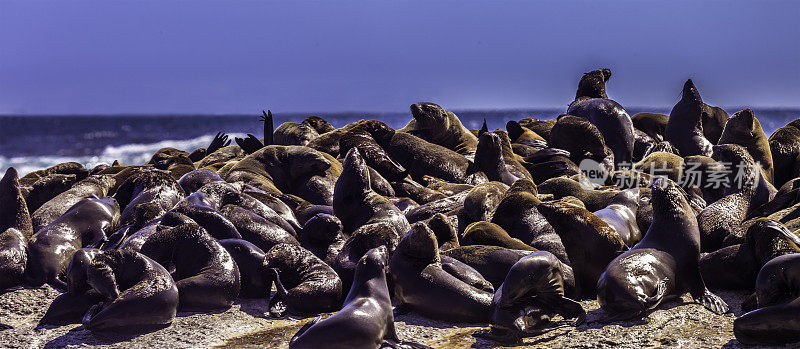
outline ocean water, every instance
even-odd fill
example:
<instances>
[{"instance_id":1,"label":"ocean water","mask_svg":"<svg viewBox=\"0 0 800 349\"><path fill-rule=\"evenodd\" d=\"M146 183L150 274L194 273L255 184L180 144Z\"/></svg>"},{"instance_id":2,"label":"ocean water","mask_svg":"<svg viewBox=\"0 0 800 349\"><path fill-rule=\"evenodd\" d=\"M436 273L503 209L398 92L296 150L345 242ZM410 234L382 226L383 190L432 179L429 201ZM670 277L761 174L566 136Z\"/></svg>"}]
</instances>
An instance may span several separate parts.
<instances>
[{"instance_id":1,"label":"ocean water","mask_svg":"<svg viewBox=\"0 0 800 349\"><path fill-rule=\"evenodd\" d=\"M217 132L227 133L231 139L250 133L262 138L263 128L257 114L251 115L117 115L95 116L0 116L0 173L4 173L8 167L14 166L21 175L67 161L76 161L89 168L102 163L110 164L117 159L124 165L141 164L147 162L155 151L164 147L172 147L190 152L197 148L207 146ZM529 110L454 111L468 128L479 128L486 118L489 129L504 128L507 121L531 117L542 119L552 118L562 113L564 109L535 109ZM411 118L410 112L386 113L351 113L288 114L274 113L275 127L286 121L298 122L310 115L319 115L336 127L361 119L379 119L394 128L403 127ZM767 134L800 116L800 109L755 109L756 114ZM650 112L669 113L668 109L650 108L628 108L629 115L645 111ZM730 114L742 108L724 108Z\"/></svg>"}]
</instances>

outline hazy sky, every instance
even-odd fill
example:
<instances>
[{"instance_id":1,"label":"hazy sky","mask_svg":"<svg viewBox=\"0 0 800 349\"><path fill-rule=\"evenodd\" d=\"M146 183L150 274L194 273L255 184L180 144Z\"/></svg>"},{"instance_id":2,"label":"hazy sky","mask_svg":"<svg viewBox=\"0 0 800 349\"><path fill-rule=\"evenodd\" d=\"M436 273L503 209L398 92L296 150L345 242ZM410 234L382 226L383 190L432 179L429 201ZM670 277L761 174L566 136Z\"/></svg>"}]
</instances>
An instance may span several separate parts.
<instances>
[{"instance_id":1,"label":"hazy sky","mask_svg":"<svg viewBox=\"0 0 800 349\"><path fill-rule=\"evenodd\" d=\"M614 70L608 88L609 96L625 106L672 106L677 100L684 79L692 77L707 103L726 106L800 106L800 2L749 2L599 1L595 2L439 1L280 1L12 1L0 0L0 113L56 114L89 113L253 113L265 108L281 111L404 111L413 101L430 100L452 109L563 107L572 100L581 73L604 66Z\"/></svg>"}]
</instances>

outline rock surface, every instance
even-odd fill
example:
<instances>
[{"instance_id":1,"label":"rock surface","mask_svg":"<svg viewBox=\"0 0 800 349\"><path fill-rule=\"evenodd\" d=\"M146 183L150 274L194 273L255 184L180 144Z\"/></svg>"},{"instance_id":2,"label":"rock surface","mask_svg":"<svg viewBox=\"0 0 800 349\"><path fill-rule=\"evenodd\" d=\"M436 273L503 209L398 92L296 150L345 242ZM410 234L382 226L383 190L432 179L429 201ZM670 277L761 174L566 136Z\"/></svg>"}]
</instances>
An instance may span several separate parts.
<instances>
[{"instance_id":1,"label":"rock surface","mask_svg":"<svg viewBox=\"0 0 800 349\"><path fill-rule=\"evenodd\" d=\"M269 319L267 299L240 299L228 310L215 313L180 313L171 326L143 334L92 334L79 325L37 327L37 322L59 292L49 286L36 288L24 288L0 294L0 321L15 327L0 332L0 347L51 348L95 346L113 348L149 347L168 348L224 347L245 348L249 347L272 348L286 348L292 335L310 318ZM597 321L604 316L596 301L581 302L588 312L587 323L576 328L557 329L539 336L524 339L524 346L548 348L592 348L613 347L617 348L674 347L694 348L698 347L735 348L742 347L732 334L733 315L718 316L689 301L685 294L682 300L668 302L652 313L646 321L633 321L604 324ZM457 324L425 319L412 313L396 317L398 335L404 340L425 344L432 347L486 348L499 347L497 343L472 337L472 333L489 325ZM734 315L741 315L740 304L747 295L742 292L721 292L716 293L728 302Z\"/></svg>"}]
</instances>

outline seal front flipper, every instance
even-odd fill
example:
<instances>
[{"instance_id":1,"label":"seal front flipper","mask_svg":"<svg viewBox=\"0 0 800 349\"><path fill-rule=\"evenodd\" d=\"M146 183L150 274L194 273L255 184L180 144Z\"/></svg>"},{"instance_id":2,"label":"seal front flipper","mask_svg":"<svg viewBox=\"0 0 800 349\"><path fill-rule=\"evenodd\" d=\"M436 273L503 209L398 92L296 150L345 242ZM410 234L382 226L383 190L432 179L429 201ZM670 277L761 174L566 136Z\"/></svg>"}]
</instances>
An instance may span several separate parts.
<instances>
[{"instance_id":1,"label":"seal front flipper","mask_svg":"<svg viewBox=\"0 0 800 349\"><path fill-rule=\"evenodd\" d=\"M274 134L273 117L270 109L266 112L262 111L263 115L260 120L260 121L264 122L264 140L263 145L265 146L274 144L273 136Z\"/></svg>"},{"instance_id":2,"label":"seal front flipper","mask_svg":"<svg viewBox=\"0 0 800 349\"><path fill-rule=\"evenodd\" d=\"M296 342L297 338L301 336L304 333L312 326L319 322L323 319L323 318L322 314L314 319L310 320L303 325L298 331L290 340L289 344L290 344L291 347L293 343Z\"/></svg>"},{"instance_id":3,"label":"seal front flipper","mask_svg":"<svg viewBox=\"0 0 800 349\"><path fill-rule=\"evenodd\" d=\"M218 132L208 147L207 146L206 154L210 154L221 148L229 145L231 140L228 140L228 136L222 132Z\"/></svg>"},{"instance_id":4,"label":"seal front flipper","mask_svg":"<svg viewBox=\"0 0 800 349\"><path fill-rule=\"evenodd\" d=\"M285 316L287 311L287 306L285 300L286 300L287 292L285 288L280 280L278 270L275 268L270 268L270 273L277 290L276 294L270 299L269 304L269 311L271 316L276 318L280 318Z\"/></svg>"},{"instance_id":5,"label":"seal front flipper","mask_svg":"<svg viewBox=\"0 0 800 349\"><path fill-rule=\"evenodd\" d=\"M0 330L12 329L14 328L13 326L1 323L0 324Z\"/></svg>"},{"instance_id":6,"label":"seal front flipper","mask_svg":"<svg viewBox=\"0 0 800 349\"><path fill-rule=\"evenodd\" d=\"M729 312L729 307L723 299L711 292L707 289L705 289L704 293L699 297L694 300L706 308L717 314L721 315Z\"/></svg>"},{"instance_id":7,"label":"seal front flipper","mask_svg":"<svg viewBox=\"0 0 800 349\"><path fill-rule=\"evenodd\" d=\"M506 329L501 329L492 327L494 328L486 330L478 330L473 333L473 337L491 340L499 343L512 345L521 343L521 338L517 332Z\"/></svg>"},{"instance_id":8,"label":"seal front flipper","mask_svg":"<svg viewBox=\"0 0 800 349\"><path fill-rule=\"evenodd\" d=\"M697 271L686 274L690 278L687 282L687 289L695 301L714 313L721 315L729 312L729 307L724 300L707 289L698 268Z\"/></svg>"},{"instance_id":9,"label":"seal front flipper","mask_svg":"<svg viewBox=\"0 0 800 349\"><path fill-rule=\"evenodd\" d=\"M247 134L248 138L241 138L235 137L235 141L248 155L253 153L264 147L264 144L253 135L251 134Z\"/></svg>"}]
</instances>

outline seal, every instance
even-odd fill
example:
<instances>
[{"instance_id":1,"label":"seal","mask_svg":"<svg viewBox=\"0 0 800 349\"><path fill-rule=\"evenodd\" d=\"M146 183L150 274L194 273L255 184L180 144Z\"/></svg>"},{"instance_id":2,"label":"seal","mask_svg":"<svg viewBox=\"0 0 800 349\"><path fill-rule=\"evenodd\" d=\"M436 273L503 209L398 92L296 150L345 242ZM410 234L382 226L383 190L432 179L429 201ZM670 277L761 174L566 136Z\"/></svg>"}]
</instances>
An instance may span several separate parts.
<instances>
[{"instance_id":1,"label":"seal","mask_svg":"<svg viewBox=\"0 0 800 349\"><path fill-rule=\"evenodd\" d=\"M342 281L333 269L307 250L297 245L283 244L277 244L266 253L264 265L273 281L277 290L276 294L269 300L270 315L274 317L282 317L288 312L294 314L317 314L336 310L341 306L342 288Z\"/></svg>"},{"instance_id":2,"label":"seal","mask_svg":"<svg viewBox=\"0 0 800 349\"><path fill-rule=\"evenodd\" d=\"M586 209L564 202L545 202L538 205L537 209L548 221L560 237L575 273L576 282L582 298L593 298L596 294L597 281L607 265L616 257L627 249L621 238L612 227Z\"/></svg>"},{"instance_id":3,"label":"seal","mask_svg":"<svg viewBox=\"0 0 800 349\"><path fill-rule=\"evenodd\" d=\"M722 164L730 164L736 168L728 168L727 181L730 185L722 191L723 197L702 210L697 216L701 234L701 247L704 252L715 251L721 247L741 243L745 232L742 228L742 224L751 208L757 208L770 200L771 195L768 183L763 179L763 175L749 154L742 146L732 144L715 145L712 158Z\"/></svg>"},{"instance_id":4,"label":"seal","mask_svg":"<svg viewBox=\"0 0 800 349\"><path fill-rule=\"evenodd\" d=\"M155 232L146 241L142 246L140 252L162 265L174 265L175 269L172 275L178 290L180 299L179 310L184 311L204 311L224 309L229 308L239 293L241 287L239 270L231 255L215 239L199 226L195 224L183 224L176 227Z\"/></svg>"},{"instance_id":5,"label":"seal","mask_svg":"<svg viewBox=\"0 0 800 349\"><path fill-rule=\"evenodd\" d=\"M540 184L537 188L540 193L553 195L553 199L560 199L568 196L572 196L578 199L584 203L587 210L592 211L596 211L608 206L618 192L618 190L608 189L593 189L585 188L581 183L568 178L559 177L550 179Z\"/></svg>"},{"instance_id":6,"label":"seal","mask_svg":"<svg viewBox=\"0 0 800 349\"><path fill-rule=\"evenodd\" d=\"M397 131L413 134L427 141L447 148L467 157L474 156L478 143L478 139L464 126L456 115L436 104L427 102L422 102L410 105L410 108L413 119L403 128Z\"/></svg>"},{"instance_id":7,"label":"seal","mask_svg":"<svg viewBox=\"0 0 800 349\"><path fill-rule=\"evenodd\" d=\"M637 113L631 117L634 128L635 128L645 133L655 141L660 142L664 140L665 130L670 115L655 113L644 112L642 113Z\"/></svg>"},{"instance_id":8,"label":"seal","mask_svg":"<svg viewBox=\"0 0 800 349\"><path fill-rule=\"evenodd\" d=\"M335 184L333 202L333 207L337 217L341 220L345 233L350 233L362 226L379 222L386 222L390 224L398 236L410 229L409 222L399 209L387 199L373 191L370 184L370 176L365 162L357 148L352 148L348 152L344 162L342 172Z\"/></svg>"},{"instance_id":9,"label":"seal","mask_svg":"<svg viewBox=\"0 0 800 349\"><path fill-rule=\"evenodd\" d=\"M221 211L222 215L229 219L243 239L253 244L262 250L268 250L274 246L281 243L287 243L295 245L300 245L294 235L293 235L280 226L250 211L235 205L227 205Z\"/></svg>"},{"instance_id":10,"label":"seal","mask_svg":"<svg viewBox=\"0 0 800 349\"><path fill-rule=\"evenodd\" d=\"M718 144L737 144L743 146L757 163L759 164L765 175L765 179L771 183L774 183L774 169L773 158L768 140L758 120L755 116L753 110L748 108L735 113L727 122L720 138Z\"/></svg>"},{"instance_id":11,"label":"seal","mask_svg":"<svg viewBox=\"0 0 800 349\"><path fill-rule=\"evenodd\" d=\"M120 225L125 226L133 223L137 205L141 205L145 204L158 208L158 212L153 216L160 217L185 197L183 190L176 180L166 171L156 169L142 168L137 173L124 180L117 189L114 197L120 205L121 210Z\"/></svg>"},{"instance_id":12,"label":"seal","mask_svg":"<svg viewBox=\"0 0 800 349\"><path fill-rule=\"evenodd\" d=\"M106 175L91 176L75 184L68 190L58 195L45 203L30 215L34 232L38 232L43 227L51 223L60 217L68 210L84 198L97 197L105 197L116 181L111 177Z\"/></svg>"},{"instance_id":13,"label":"seal","mask_svg":"<svg viewBox=\"0 0 800 349\"><path fill-rule=\"evenodd\" d=\"M356 270L354 282L345 300L342 309L335 314L325 319L319 317L306 323L292 338L289 343L289 348L316 348L328 346L332 343L346 347L357 348L379 346L386 341L388 346L409 346L410 343L400 342L395 329L390 293L387 284L386 270L388 266L388 254L384 245L370 250L359 260Z\"/></svg>"},{"instance_id":14,"label":"seal","mask_svg":"<svg viewBox=\"0 0 800 349\"><path fill-rule=\"evenodd\" d=\"M479 184L487 181L486 177L475 164L462 155L445 147L431 143L411 134L403 132L396 132L375 140L388 152L390 156L408 170L409 175L417 181L422 181L423 175L429 175L453 183Z\"/></svg>"},{"instance_id":15,"label":"seal","mask_svg":"<svg viewBox=\"0 0 800 349\"><path fill-rule=\"evenodd\" d=\"M401 313L410 310L417 312L422 316L449 321L466 322L485 322L491 312L492 293L474 287L452 275L443 269L435 235L428 227L417 222L400 241L390 260L390 267L394 288L395 298Z\"/></svg>"},{"instance_id":16,"label":"seal","mask_svg":"<svg viewBox=\"0 0 800 349\"><path fill-rule=\"evenodd\" d=\"M532 176L534 182L538 185L551 178L563 176L570 176L581 173L580 169L570 158L571 154L565 150L554 148L544 148L524 158L523 164Z\"/></svg>"},{"instance_id":17,"label":"seal","mask_svg":"<svg viewBox=\"0 0 800 349\"><path fill-rule=\"evenodd\" d=\"M216 209L216 205L203 192L197 192L188 196L176 204L174 208L168 212L179 213L188 218L194 223L199 225L203 228L216 239L237 238L241 238L240 234L232 222L220 212Z\"/></svg>"},{"instance_id":18,"label":"seal","mask_svg":"<svg viewBox=\"0 0 800 349\"><path fill-rule=\"evenodd\" d=\"M700 233L693 211L675 183L664 178L657 178L652 189L653 222L643 239L632 248L613 260L602 274L597 284L597 298L601 308L610 315L609 320L620 320L643 316L655 308L667 297L688 291L694 299L708 309L718 314L728 312L728 306L724 301L707 289L699 270L698 263L700 256Z\"/></svg>"},{"instance_id":19,"label":"seal","mask_svg":"<svg viewBox=\"0 0 800 349\"><path fill-rule=\"evenodd\" d=\"M104 240L108 232L112 231L119 218L119 206L113 198L107 197L102 199L90 198L83 199L67 210L65 214L40 230L29 239L28 246L28 260L25 272L26 278L29 284L37 286L47 283L57 288L66 288L64 277L69 263L74 252L84 247L94 247Z\"/></svg>"},{"instance_id":20,"label":"seal","mask_svg":"<svg viewBox=\"0 0 800 349\"><path fill-rule=\"evenodd\" d=\"M293 145L306 146L311 141L319 136L319 133L314 128L309 125L304 123L288 122L284 122L277 127L274 131L273 138L274 136L274 144L288 146Z\"/></svg>"},{"instance_id":21,"label":"seal","mask_svg":"<svg viewBox=\"0 0 800 349\"><path fill-rule=\"evenodd\" d=\"M18 173L14 167L9 167L0 181L0 231L5 231L8 229L15 229L22 234L27 240L34 232L32 222L18 178Z\"/></svg>"},{"instance_id":22,"label":"seal","mask_svg":"<svg viewBox=\"0 0 800 349\"><path fill-rule=\"evenodd\" d=\"M511 237L516 238L536 249L551 252L564 262L569 264L569 258L560 237L542 214L538 211L537 207L541 202L537 196L537 186L528 180L519 180L510 187L492 216L492 222L503 228Z\"/></svg>"},{"instance_id":23,"label":"seal","mask_svg":"<svg viewBox=\"0 0 800 349\"><path fill-rule=\"evenodd\" d=\"M503 247L511 249L535 251L538 250L524 243L518 239L511 237L503 228L496 224L484 221L479 221L468 225L459 242L464 245L487 245Z\"/></svg>"},{"instance_id":24,"label":"seal","mask_svg":"<svg viewBox=\"0 0 800 349\"><path fill-rule=\"evenodd\" d=\"M502 200L506 191L508 190L509 186L500 182L489 182L477 185L468 192L464 200L463 212L469 220L473 222L484 221L488 221Z\"/></svg>"},{"instance_id":25,"label":"seal","mask_svg":"<svg viewBox=\"0 0 800 349\"><path fill-rule=\"evenodd\" d=\"M549 142L551 130L556 121L555 119L541 120L534 118L523 118L517 122L522 126L529 129Z\"/></svg>"},{"instance_id":26,"label":"seal","mask_svg":"<svg viewBox=\"0 0 800 349\"><path fill-rule=\"evenodd\" d=\"M248 189L248 186L240 183L232 184L221 181L216 181L205 185L196 192L204 194L213 203L215 208L224 208L225 206L234 205L250 211L285 230L292 235L296 235L296 231L300 229L300 225L290 208L284 204L278 199L267 193L258 192L256 188ZM255 196L260 197L257 200Z\"/></svg>"},{"instance_id":27,"label":"seal","mask_svg":"<svg viewBox=\"0 0 800 349\"><path fill-rule=\"evenodd\" d=\"M318 213L310 219L304 225L298 240L302 246L330 265L335 257L338 255L345 242L343 235L343 227L341 222L336 216L324 213Z\"/></svg>"},{"instance_id":28,"label":"seal","mask_svg":"<svg viewBox=\"0 0 800 349\"><path fill-rule=\"evenodd\" d=\"M800 329L795 321L798 305L798 277L797 273L800 266L800 254L789 254L772 259L761 268L756 279L756 297L758 305L758 309L747 313L734 320L734 334L739 342L746 345L776 345L800 342Z\"/></svg>"},{"instance_id":29,"label":"seal","mask_svg":"<svg viewBox=\"0 0 800 349\"><path fill-rule=\"evenodd\" d=\"M634 169L640 172L643 172L652 176L665 176L676 183L681 182L684 175L685 161L681 156L672 153L656 151L651 153L634 165Z\"/></svg>"},{"instance_id":30,"label":"seal","mask_svg":"<svg viewBox=\"0 0 800 349\"><path fill-rule=\"evenodd\" d=\"M552 129L549 144L553 147L565 150L569 152L571 160L576 163L580 163L583 159L591 159L601 164L602 167L608 174L614 170L614 162L615 156L611 149L607 146L603 135L596 126L584 118L568 115L560 117ZM575 139L580 139L580 142L576 142Z\"/></svg>"},{"instance_id":31,"label":"seal","mask_svg":"<svg viewBox=\"0 0 800 349\"><path fill-rule=\"evenodd\" d=\"M511 120L506 123L506 127L510 139L513 143L526 145L534 147L538 147L548 142L542 137L535 132L528 128L520 125L517 121Z\"/></svg>"},{"instance_id":32,"label":"seal","mask_svg":"<svg viewBox=\"0 0 800 349\"><path fill-rule=\"evenodd\" d=\"M407 174L407 170L390 157L388 153L379 145L372 135L375 134L378 136L395 132L385 124L375 120L362 122L344 133L339 140L339 152L346 155L353 147L357 148L364 158L367 165L373 168L385 178L390 181L395 181L403 179Z\"/></svg>"},{"instance_id":33,"label":"seal","mask_svg":"<svg viewBox=\"0 0 800 349\"><path fill-rule=\"evenodd\" d=\"M351 286L356 266L359 260L369 249L380 246L386 246L389 253L392 254L397 246L400 238L391 225L387 222L379 222L371 224L364 225L360 227L348 237L330 264L342 280L343 288L347 289Z\"/></svg>"},{"instance_id":34,"label":"seal","mask_svg":"<svg viewBox=\"0 0 800 349\"><path fill-rule=\"evenodd\" d=\"M779 222L768 218L758 218L753 221L747 230L743 243L725 247L702 256L699 264L701 273L708 286L712 288L751 290L754 286L757 275L762 266L772 259L782 255L800 252L800 248L796 243L800 243L800 239L785 226Z\"/></svg>"},{"instance_id":35,"label":"seal","mask_svg":"<svg viewBox=\"0 0 800 349\"><path fill-rule=\"evenodd\" d=\"M639 208L639 187L631 189L623 190L614 197L608 206L600 210L593 212L595 216L600 218L613 228L627 246L633 246L641 240L642 235L637 223L636 214Z\"/></svg>"},{"instance_id":36,"label":"seal","mask_svg":"<svg viewBox=\"0 0 800 349\"><path fill-rule=\"evenodd\" d=\"M532 178L530 174L517 160L511 149L511 143L506 139L501 139L504 134L496 132L487 132L481 135L479 141L475 155L475 162L480 169L484 172L489 180L501 182L511 186L516 180L523 178L531 180Z\"/></svg>"},{"instance_id":37,"label":"seal","mask_svg":"<svg viewBox=\"0 0 800 349\"><path fill-rule=\"evenodd\" d=\"M793 169L797 158L800 154L800 121L795 120L780 128L773 132L768 139L770 151L772 155L775 177L774 185L781 186L793 178Z\"/></svg>"},{"instance_id":38,"label":"seal","mask_svg":"<svg viewBox=\"0 0 800 349\"><path fill-rule=\"evenodd\" d=\"M699 155L710 156L712 151L712 144L706 137L703 132L702 116L705 108L705 104L691 79L687 79L683 87L681 100L677 102L671 111L665 130L665 140L668 141L680 151L680 155L684 156Z\"/></svg>"},{"instance_id":39,"label":"seal","mask_svg":"<svg viewBox=\"0 0 800 349\"><path fill-rule=\"evenodd\" d=\"M69 294L77 296L91 290L104 297L103 301L91 306L82 321L85 327L94 332L117 331L121 330L126 331L162 327L171 323L175 317L179 302L179 294L175 283L167 270L151 259L137 252L112 250L97 253L88 265L70 265ZM82 273L81 277L74 276Z\"/></svg>"},{"instance_id":40,"label":"seal","mask_svg":"<svg viewBox=\"0 0 800 349\"><path fill-rule=\"evenodd\" d=\"M44 177L40 178L28 186L24 186L25 190L24 194L29 213L32 213L42 205L56 196L71 188L71 186L78 182L77 176L73 174L51 174Z\"/></svg>"},{"instance_id":41,"label":"seal","mask_svg":"<svg viewBox=\"0 0 800 349\"><path fill-rule=\"evenodd\" d=\"M312 203L330 205L333 197L333 186L341 171L341 164L328 154L303 146L268 145L237 162L223 178L229 182L241 181L269 193L285 193L297 195Z\"/></svg>"},{"instance_id":42,"label":"seal","mask_svg":"<svg viewBox=\"0 0 800 349\"><path fill-rule=\"evenodd\" d=\"M588 119L591 123L595 125L603 136L606 143L613 153L616 163L632 161L633 149L634 144L633 125L630 117L621 105L614 101L609 99L605 91L605 82L611 77L611 72L608 68L587 73L580 80L575 100L568 107L567 114Z\"/></svg>"},{"instance_id":43,"label":"seal","mask_svg":"<svg viewBox=\"0 0 800 349\"><path fill-rule=\"evenodd\" d=\"M491 328L490 332L476 331L473 336L494 340L503 343L519 343L522 337L533 336L558 328L549 320L557 314L563 316L564 322L576 327L585 321L586 313L580 304L566 297L565 292L565 279L569 279L572 270L547 251L538 251L524 257L512 266L502 284L495 293L492 303L493 311L491 318Z\"/></svg>"},{"instance_id":44,"label":"seal","mask_svg":"<svg viewBox=\"0 0 800 349\"><path fill-rule=\"evenodd\" d=\"M206 168L202 168L188 173L181 177L178 181L178 183L181 187L186 195L189 195L197 191L205 185L212 182L220 182L225 181L214 171Z\"/></svg>"},{"instance_id":45,"label":"seal","mask_svg":"<svg viewBox=\"0 0 800 349\"><path fill-rule=\"evenodd\" d=\"M23 233L15 228L8 228L0 234L0 291L23 284L25 280L24 274L27 261L27 240Z\"/></svg>"},{"instance_id":46,"label":"seal","mask_svg":"<svg viewBox=\"0 0 800 349\"><path fill-rule=\"evenodd\" d=\"M245 240L237 239L226 239L218 241L228 252L236 263L240 274L240 286L239 297L248 298L260 298L268 296L271 291L272 280L267 277L268 275L264 269L265 253L257 246Z\"/></svg>"}]
</instances>

